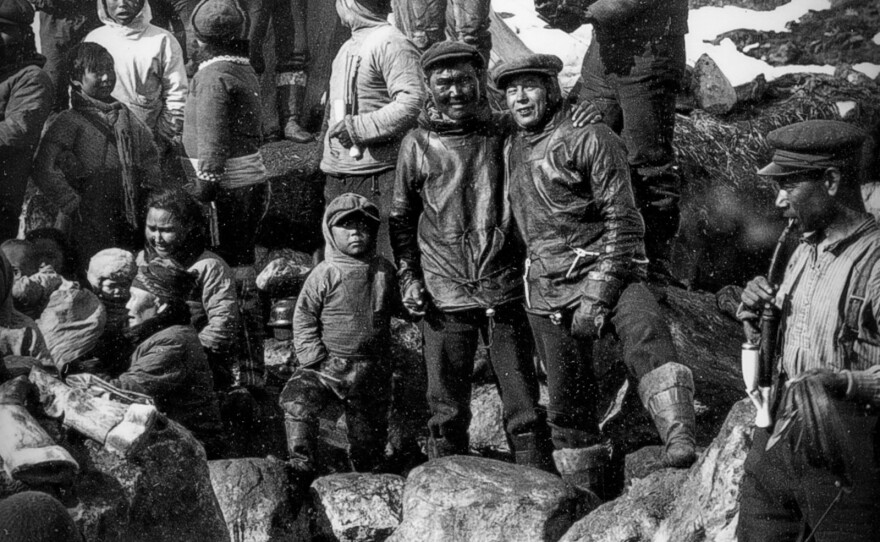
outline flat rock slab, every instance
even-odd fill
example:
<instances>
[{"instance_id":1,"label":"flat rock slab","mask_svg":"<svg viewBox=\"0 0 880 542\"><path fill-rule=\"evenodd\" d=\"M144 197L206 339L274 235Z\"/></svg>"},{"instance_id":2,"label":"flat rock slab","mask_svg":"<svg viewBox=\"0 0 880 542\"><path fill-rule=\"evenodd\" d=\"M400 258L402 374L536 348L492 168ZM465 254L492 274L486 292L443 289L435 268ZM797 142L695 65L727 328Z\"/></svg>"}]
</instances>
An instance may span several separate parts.
<instances>
[{"instance_id":1,"label":"flat rock slab","mask_svg":"<svg viewBox=\"0 0 880 542\"><path fill-rule=\"evenodd\" d=\"M292 503L287 463L273 459L244 458L212 461L208 463L213 487L221 508L232 541L267 542L285 542L298 540L296 528L296 513L299 503Z\"/></svg>"},{"instance_id":2,"label":"flat rock slab","mask_svg":"<svg viewBox=\"0 0 880 542\"><path fill-rule=\"evenodd\" d=\"M576 497L558 477L539 470L494 460L467 456L452 456L428 462L410 472L404 492L403 521L389 541L398 542L537 542L558 540L575 520Z\"/></svg>"},{"instance_id":3,"label":"flat rock slab","mask_svg":"<svg viewBox=\"0 0 880 542\"><path fill-rule=\"evenodd\" d=\"M361 542L384 541L393 533L400 523L402 510L402 499L405 480L400 476L389 474L378 474L346 473L326 476L317 479L312 483L310 491L312 499L313 512L316 519L313 538L320 540L337 540L343 542Z\"/></svg>"}]
</instances>

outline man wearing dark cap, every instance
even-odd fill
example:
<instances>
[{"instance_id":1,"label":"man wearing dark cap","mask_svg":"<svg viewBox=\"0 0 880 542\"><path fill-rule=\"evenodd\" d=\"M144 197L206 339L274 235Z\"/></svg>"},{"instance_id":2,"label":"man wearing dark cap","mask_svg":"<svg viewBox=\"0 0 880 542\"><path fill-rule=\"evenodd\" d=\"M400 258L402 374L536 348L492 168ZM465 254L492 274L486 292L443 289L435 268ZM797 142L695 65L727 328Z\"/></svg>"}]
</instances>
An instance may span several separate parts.
<instances>
[{"instance_id":1,"label":"man wearing dark cap","mask_svg":"<svg viewBox=\"0 0 880 542\"><path fill-rule=\"evenodd\" d=\"M836 409L844 438L848 476L818 465L801 452L812 444L812 435L804 430L810 419L807 412L779 412L774 431L756 428L752 447L746 460L737 533L739 542L812 540L823 541L880 541L880 476L877 469L880 452L876 407L880 406L880 268L880 230L873 217L865 212L858 183L861 146L867 135L860 129L843 121L805 121L772 131L766 139L774 151L772 162L757 172L777 190L776 205L801 233L801 242L791 257L779 287L761 276L750 281L744 290L739 313L752 343L759 339L758 322L765 304L773 304L781 309L781 351L776 352L779 390L817 383L828 393L827 411L816 415L827 418ZM829 440L828 433L817 437Z\"/></svg>"},{"instance_id":2,"label":"man wearing dark cap","mask_svg":"<svg viewBox=\"0 0 880 542\"><path fill-rule=\"evenodd\" d=\"M212 374L196 331L190 322L190 313L186 302L196 284L195 276L171 259L155 258L140 268L130 288L131 297L127 305L130 327L126 334L135 347L127 371L106 380L117 387L152 396L159 410L191 431L203 444L209 459L218 458L222 453L222 428L218 403L214 392Z\"/></svg>"},{"instance_id":3,"label":"man wearing dark cap","mask_svg":"<svg viewBox=\"0 0 880 542\"><path fill-rule=\"evenodd\" d=\"M494 121L486 99L483 57L475 47L458 42L442 41L430 47L420 58L430 96L417 127L404 138L398 160L390 221L391 239L398 267L404 305L414 314L423 315L424 352L428 375L428 401L431 408L429 454L431 458L468 453L471 383L475 352L480 345L487 349L504 407L505 429L513 445L516 462L551 471L552 467L545 415L538 407L538 391L526 316L522 306L521 255L504 186L502 154L506 129Z\"/></svg>"},{"instance_id":4,"label":"man wearing dark cap","mask_svg":"<svg viewBox=\"0 0 880 542\"><path fill-rule=\"evenodd\" d=\"M498 67L493 75L497 86L506 94L507 104L519 129L507 142L505 157L512 213L527 248L524 271L526 308L539 353L546 365L549 391L548 419L555 449L553 456L561 476L576 486L607 500L620 490L620 451L599 431L596 398L597 388L591 360L593 340L613 331L622 341L625 364L639 381L639 395L651 415L666 446L662 461L665 466L686 467L695 461L694 436L693 384L690 369L678 363L677 353L659 307L645 285L644 225L633 198L623 141L602 123L575 128L562 102L557 76L563 64L553 55L528 55Z\"/></svg>"},{"instance_id":5,"label":"man wearing dark cap","mask_svg":"<svg viewBox=\"0 0 880 542\"><path fill-rule=\"evenodd\" d=\"M635 199L646 224L645 245L651 264L648 270L665 275L670 271L664 261L668 260L671 241L677 233L680 219L679 205L681 180L676 171L673 144L675 117L675 99L685 71L685 36L687 32L688 0L535 0L536 12L553 27L571 32L585 24L593 25L593 36L584 59L580 78L575 90L578 100L590 102L597 106L605 122L621 135L626 145Z\"/></svg>"},{"instance_id":6,"label":"man wearing dark cap","mask_svg":"<svg viewBox=\"0 0 880 542\"><path fill-rule=\"evenodd\" d=\"M44 58L36 52L34 35L31 27L34 17L34 8L25 0L0 0L0 239L15 238L18 232L18 221L27 183L32 167L32 157L39 141L43 125L51 111L53 87L50 77L41 69L45 62Z\"/></svg>"}]
</instances>

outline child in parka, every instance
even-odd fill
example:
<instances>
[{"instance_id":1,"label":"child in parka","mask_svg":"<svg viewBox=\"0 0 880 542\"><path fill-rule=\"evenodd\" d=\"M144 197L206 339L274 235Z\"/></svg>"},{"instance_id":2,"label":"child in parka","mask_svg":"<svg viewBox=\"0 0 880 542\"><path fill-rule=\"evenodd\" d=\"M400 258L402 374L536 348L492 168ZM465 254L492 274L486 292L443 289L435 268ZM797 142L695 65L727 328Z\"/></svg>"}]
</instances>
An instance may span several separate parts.
<instances>
[{"instance_id":1,"label":"child in parka","mask_svg":"<svg viewBox=\"0 0 880 542\"><path fill-rule=\"evenodd\" d=\"M379 209L364 197L350 193L339 196L329 204L324 214L323 231L326 242L326 258L308 276L298 299L293 324L295 349L300 365L283 390L279 401L284 410L291 464L306 484L311 477L335 472L374 471L382 466L387 434L387 416L391 395L392 366L389 354L391 315L402 314L393 265L376 253L376 236L380 220Z\"/></svg>"}]
</instances>

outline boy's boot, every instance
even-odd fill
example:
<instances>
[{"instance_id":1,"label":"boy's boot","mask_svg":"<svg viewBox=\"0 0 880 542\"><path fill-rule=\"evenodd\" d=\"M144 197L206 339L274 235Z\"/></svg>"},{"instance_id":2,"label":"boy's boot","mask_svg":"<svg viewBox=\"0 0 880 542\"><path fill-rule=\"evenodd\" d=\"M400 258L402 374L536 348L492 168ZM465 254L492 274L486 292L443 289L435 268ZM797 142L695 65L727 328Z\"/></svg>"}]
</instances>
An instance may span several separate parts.
<instances>
[{"instance_id":1,"label":"boy's boot","mask_svg":"<svg viewBox=\"0 0 880 542\"><path fill-rule=\"evenodd\" d=\"M303 105L307 81L307 77L304 71L279 72L276 77L277 99L281 128L285 139L298 143L307 143L315 140L315 136L301 127L302 117L301 113Z\"/></svg>"},{"instance_id":2,"label":"boy's boot","mask_svg":"<svg viewBox=\"0 0 880 542\"><path fill-rule=\"evenodd\" d=\"M612 490L606 486L608 471L611 467L612 453L612 445L608 442L581 448L564 448L553 451L552 456L556 467L563 480L571 487L580 494L582 506L579 515L584 515L597 507L611 496Z\"/></svg>"},{"instance_id":3,"label":"boy's boot","mask_svg":"<svg viewBox=\"0 0 880 542\"><path fill-rule=\"evenodd\" d=\"M546 432L536 431L515 435L511 435L510 439L514 453L515 460L516 464L527 466L555 474L557 473L554 464L552 456L552 445Z\"/></svg>"},{"instance_id":4,"label":"boy's boot","mask_svg":"<svg viewBox=\"0 0 880 542\"><path fill-rule=\"evenodd\" d=\"M642 402L651 415L659 434L665 445L662 463L666 467L685 468L689 467L696 461L695 440L696 421L693 400L694 389L692 373L688 367L671 361L651 371L640 379L638 390Z\"/></svg>"}]
</instances>

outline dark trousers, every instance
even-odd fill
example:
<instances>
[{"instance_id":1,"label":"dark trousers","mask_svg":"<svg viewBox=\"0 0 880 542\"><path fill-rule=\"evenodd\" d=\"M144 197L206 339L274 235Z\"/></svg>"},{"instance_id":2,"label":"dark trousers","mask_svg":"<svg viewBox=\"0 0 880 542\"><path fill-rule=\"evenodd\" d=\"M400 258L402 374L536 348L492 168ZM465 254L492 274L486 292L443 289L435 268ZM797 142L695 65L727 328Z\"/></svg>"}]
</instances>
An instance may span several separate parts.
<instances>
[{"instance_id":1,"label":"dark trousers","mask_svg":"<svg viewBox=\"0 0 880 542\"><path fill-rule=\"evenodd\" d=\"M185 62L189 59L198 47L191 21L192 11L200 0L148 0L153 14L152 24L171 31L175 36L183 50Z\"/></svg>"},{"instance_id":2,"label":"dark trousers","mask_svg":"<svg viewBox=\"0 0 880 542\"><path fill-rule=\"evenodd\" d=\"M394 262L393 253L390 242L388 220L392 202L395 177L395 170L389 170L375 174L358 176L342 176L328 175L324 189L325 207L337 197L346 193L354 193L365 197L379 208L381 221L377 236L377 253Z\"/></svg>"},{"instance_id":3,"label":"dark trousers","mask_svg":"<svg viewBox=\"0 0 880 542\"><path fill-rule=\"evenodd\" d=\"M677 231L679 223L680 180L668 167L674 163L673 139L675 116L675 97L684 74L685 58L684 37L676 35L647 38L610 38L595 32L583 62L579 98L594 103L600 110L606 123L624 138L632 171L635 196L646 222L646 243L650 257L656 244L672 238Z\"/></svg>"},{"instance_id":4,"label":"dark trousers","mask_svg":"<svg viewBox=\"0 0 880 542\"><path fill-rule=\"evenodd\" d=\"M476 47L488 62L492 42L489 27L490 0L392 0L396 24L400 30L409 37L422 52L435 43L446 39L447 22L454 39ZM451 13L446 12L451 6Z\"/></svg>"},{"instance_id":5,"label":"dark trousers","mask_svg":"<svg viewBox=\"0 0 880 542\"><path fill-rule=\"evenodd\" d=\"M91 30L101 26L94 3L85 2L77 7L79 13L52 13L40 12L40 32L41 54L46 57L46 62L43 68L52 80L55 92L53 111L62 111L69 108L69 68L68 55L73 47L79 44ZM71 7L77 5L70 2Z\"/></svg>"},{"instance_id":6,"label":"dark trousers","mask_svg":"<svg viewBox=\"0 0 880 542\"><path fill-rule=\"evenodd\" d=\"M475 309L458 312L443 312L433 308L420 324L424 339L424 355L427 368L428 384L427 398L432 414L428 424L432 438L443 438L461 448L461 453L466 453L470 420L471 380L476 352L479 345L489 343L489 359L497 379L497 384L504 411L505 429L509 436L538 431L544 417L538 406L538 386L525 312L518 303L509 303L497 308L491 324L484 309Z\"/></svg>"},{"instance_id":7,"label":"dark trousers","mask_svg":"<svg viewBox=\"0 0 880 542\"><path fill-rule=\"evenodd\" d=\"M813 542L867 542L880 540L880 441L877 416L842 412L841 416L849 434L853 469L853 485L851 490L843 491L837 504L831 505L841 489L835 485L838 480L832 473L809 466L800 454L794 453L788 439L781 439L769 450L765 449L770 435L765 429L756 428L753 443L745 462L740 498L740 512L737 533L739 542L771 542L802 541L815 528ZM796 421L791 433L797 435L799 425ZM843 404L844 409L851 410L853 406ZM827 512L825 518L819 523L820 518Z\"/></svg>"},{"instance_id":8,"label":"dark trousers","mask_svg":"<svg viewBox=\"0 0 880 542\"><path fill-rule=\"evenodd\" d=\"M251 19L251 27L249 35L251 42L251 49L261 51L271 22L274 34L275 57L276 61L275 72L279 73L302 70L306 68L309 59L306 23L307 11L307 0L249 0L248 8Z\"/></svg>"},{"instance_id":9,"label":"dark trousers","mask_svg":"<svg viewBox=\"0 0 880 542\"><path fill-rule=\"evenodd\" d=\"M219 236L219 245L213 248L225 261L229 266L234 267L254 264L255 258L254 251L258 229L267 207L267 182L246 187L231 189L220 189L214 203L217 212Z\"/></svg>"},{"instance_id":10,"label":"dark trousers","mask_svg":"<svg viewBox=\"0 0 880 542\"><path fill-rule=\"evenodd\" d=\"M529 314L529 319L539 356L545 361L549 396L547 416L554 445L557 449L587 447L601 441L596 400L598 388L592 362L592 341L572 336L567 325L554 325L547 316ZM637 379L668 362L677 361L677 355L670 333L657 302L643 283L637 282L626 286L612 312L611 324L623 347L623 357L630 373Z\"/></svg>"}]
</instances>

